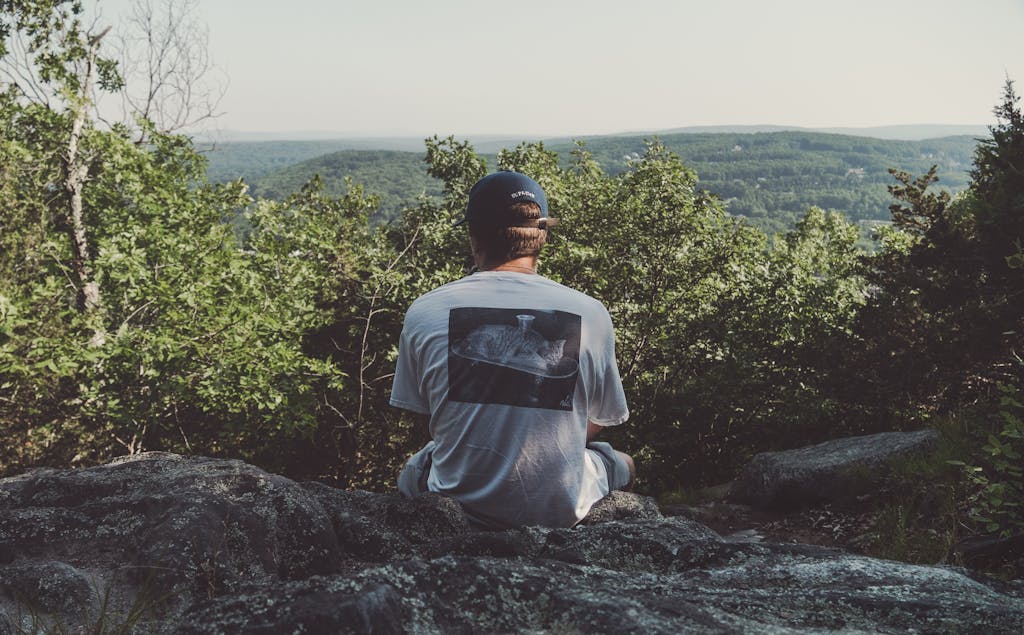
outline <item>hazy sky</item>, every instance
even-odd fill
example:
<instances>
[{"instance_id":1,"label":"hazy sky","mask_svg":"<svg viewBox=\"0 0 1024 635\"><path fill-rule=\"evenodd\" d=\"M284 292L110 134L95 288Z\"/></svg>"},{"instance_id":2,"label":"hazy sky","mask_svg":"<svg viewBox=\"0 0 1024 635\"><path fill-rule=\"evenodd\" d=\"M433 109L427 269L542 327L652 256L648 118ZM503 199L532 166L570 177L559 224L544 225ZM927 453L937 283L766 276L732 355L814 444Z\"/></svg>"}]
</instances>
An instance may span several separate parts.
<instances>
[{"instance_id":1,"label":"hazy sky","mask_svg":"<svg viewBox=\"0 0 1024 635\"><path fill-rule=\"evenodd\" d=\"M218 128L251 131L319 130L368 135L484 134L581 135L717 124L771 124L819 127L918 123L989 124L1006 76L1024 83L1024 0L526 0L499 2L473 0L197 0L196 17L208 26L211 55L230 81ZM100 0L105 18L113 24L129 0Z\"/></svg>"}]
</instances>

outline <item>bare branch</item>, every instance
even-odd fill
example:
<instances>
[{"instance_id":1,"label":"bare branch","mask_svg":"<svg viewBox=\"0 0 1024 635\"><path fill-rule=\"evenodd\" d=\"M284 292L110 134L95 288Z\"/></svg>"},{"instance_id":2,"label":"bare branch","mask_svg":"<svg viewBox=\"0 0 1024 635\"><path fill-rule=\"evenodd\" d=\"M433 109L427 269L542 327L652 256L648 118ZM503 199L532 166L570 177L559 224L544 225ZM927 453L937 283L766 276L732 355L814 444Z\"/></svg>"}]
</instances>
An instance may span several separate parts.
<instances>
[{"instance_id":1,"label":"bare branch","mask_svg":"<svg viewBox=\"0 0 1024 635\"><path fill-rule=\"evenodd\" d=\"M372 318L382 310L376 309L376 304L383 296L382 292L388 275L399 263L418 241L421 226L417 226L412 236L401 251L387 266L380 274L380 279L373 293L369 298L369 308L364 321L364 325L360 348L359 389L356 422L362 422L366 390L369 385L365 378L365 373L373 364L376 354L367 362L369 350L369 335L371 330Z\"/></svg>"},{"instance_id":2,"label":"bare branch","mask_svg":"<svg viewBox=\"0 0 1024 635\"><path fill-rule=\"evenodd\" d=\"M52 93L44 81L40 78L36 61L37 56L21 32L13 32L7 42L9 53L0 59L0 80L16 87L19 93L28 101L34 102L49 107Z\"/></svg>"},{"instance_id":3,"label":"bare branch","mask_svg":"<svg viewBox=\"0 0 1024 635\"><path fill-rule=\"evenodd\" d=\"M121 120L132 126L137 116L150 121L159 133L174 133L185 131L220 116L219 106L227 88L226 78L211 61L208 46L208 30L194 17L198 4L196 0L136 0L122 26L122 33L116 45L124 87L121 93ZM140 130L137 142L146 142L144 131Z\"/></svg>"}]
</instances>

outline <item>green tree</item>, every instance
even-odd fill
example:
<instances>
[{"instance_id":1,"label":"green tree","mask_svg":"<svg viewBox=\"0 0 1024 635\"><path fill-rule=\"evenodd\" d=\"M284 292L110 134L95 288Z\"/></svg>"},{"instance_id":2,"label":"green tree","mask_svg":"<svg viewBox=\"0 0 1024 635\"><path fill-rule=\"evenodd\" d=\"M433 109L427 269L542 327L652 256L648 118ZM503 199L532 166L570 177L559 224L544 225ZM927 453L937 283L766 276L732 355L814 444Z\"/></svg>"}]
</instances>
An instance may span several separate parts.
<instances>
[{"instance_id":1,"label":"green tree","mask_svg":"<svg viewBox=\"0 0 1024 635\"><path fill-rule=\"evenodd\" d=\"M847 384L859 395L866 417L881 420L875 413L898 413L887 426L970 401L989 390L991 380L997 380L1008 350L1014 350L1020 323L1021 276L1007 265L1021 239L1021 171L1024 131L1011 84L1007 84L1002 105L995 110L1000 122L992 128L992 138L979 144L969 191L956 197L931 191L935 170L915 179L905 172L893 171L899 183L890 189L898 201L891 206L895 235L891 230L885 248L869 260L870 277L875 290L857 329L867 345L842 365L852 370Z\"/></svg>"},{"instance_id":2,"label":"green tree","mask_svg":"<svg viewBox=\"0 0 1024 635\"><path fill-rule=\"evenodd\" d=\"M336 407L331 396L341 392L346 376L330 360L307 354L305 338L330 320L329 298L337 296L332 280L358 242L370 202L358 193L330 202L310 192L283 205L261 204L250 212L256 228L246 249L223 220L252 205L242 183L212 186L204 182L205 163L186 138L161 134L142 118L148 144L136 144L127 128L100 129L88 116L87 91L77 68L97 58L99 38L82 33L77 2L7 2L0 16L4 36L29 38L32 55L21 60L51 92L34 92L12 83L0 96L0 222L0 241L0 425L5 429L0 466L5 472L36 463L93 463L122 453L153 449L240 456L280 469L302 464L301 451L315 446L323 412ZM80 296L87 283L104 291L86 312ZM102 64L102 72L116 78L116 69ZM66 187L71 173L76 187Z\"/></svg>"},{"instance_id":3,"label":"green tree","mask_svg":"<svg viewBox=\"0 0 1024 635\"><path fill-rule=\"evenodd\" d=\"M1021 251L1024 235L1024 176L1020 168L1024 163L1024 119L1012 81L1007 80L1002 102L994 111L999 123L990 128L991 138L980 141L976 151L970 192L980 248L989 269L1011 286L1016 282L1019 290L1020 273L1009 268L1006 259Z\"/></svg>"}]
</instances>

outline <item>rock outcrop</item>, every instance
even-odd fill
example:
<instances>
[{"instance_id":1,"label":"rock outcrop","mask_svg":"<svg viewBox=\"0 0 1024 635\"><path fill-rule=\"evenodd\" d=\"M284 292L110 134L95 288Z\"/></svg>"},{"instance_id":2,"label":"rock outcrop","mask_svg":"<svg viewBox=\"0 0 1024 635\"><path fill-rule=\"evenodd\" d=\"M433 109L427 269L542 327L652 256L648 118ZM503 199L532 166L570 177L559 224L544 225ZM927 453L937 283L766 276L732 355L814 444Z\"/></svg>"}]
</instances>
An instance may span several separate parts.
<instances>
[{"instance_id":1,"label":"rock outcrop","mask_svg":"<svg viewBox=\"0 0 1024 635\"><path fill-rule=\"evenodd\" d=\"M755 507L778 509L803 507L823 502L843 502L870 491L883 479L893 461L918 453L922 453L933 447L938 438L936 430L927 429L913 432L887 432L871 435L839 439L788 451L762 453L755 455L734 485L731 498Z\"/></svg>"},{"instance_id":2,"label":"rock outcrop","mask_svg":"<svg viewBox=\"0 0 1024 635\"><path fill-rule=\"evenodd\" d=\"M0 481L0 633L97 626L139 632L195 633L476 632L512 631L649 632L965 632L1016 633L1024 630L1024 588L979 578L963 570L883 561L807 545L729 542L691 519L661 516L652 500L619 492L596 505L586 524L572 529L528 528L504 531L477 531L470 526L456 502L434 494L407 501L395 495L342 491L311 483L297 483L241 462L149 453L82 470L39 470Z\"/></svg>"}]
</instances>

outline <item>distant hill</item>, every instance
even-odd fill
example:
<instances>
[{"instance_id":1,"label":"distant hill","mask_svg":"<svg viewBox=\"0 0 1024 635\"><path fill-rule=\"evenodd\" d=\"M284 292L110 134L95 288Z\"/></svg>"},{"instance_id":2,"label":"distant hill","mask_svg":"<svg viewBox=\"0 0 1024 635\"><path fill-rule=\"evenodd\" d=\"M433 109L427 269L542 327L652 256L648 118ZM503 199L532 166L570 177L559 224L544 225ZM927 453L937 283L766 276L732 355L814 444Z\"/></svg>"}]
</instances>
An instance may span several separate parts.
<instances>
[{"instance_id":1,"label":"distant hill","mask_svg":"<svg viewBox=\"0 0 1024 635\"><path fill-rule=\"evenodd\" d=\"M700 186L722 198L731 214L749 217L755 224L769 231L787 230L812 205L840 211L853 221L889 220L888 207L893 201L886 187L896 182L887 169L898 168L917 175L925 172L934 164L938 166L939 186L956 192L966 187L976 139L968 135L920 141L887 140L853 136L810 132L783 131L747 133L679 133L659 136L660 140L698 174ZM602 137L586 140L587 148L607 172L615 173L627 169L628 163L642 155L645 149L643 137ZM571 148L568 144L552 144L551 148L564 154Z\"/></svg>"},{"instance_id":2,"label":"distant hill","mask_svg":"<svg viewBox=\"0 0 1024 635\"><path fill-rule=\"evenodd\" d=\"M692 131L661 134L660 140L698 174L701 187L721 197L730 213L747 218L769 232L789 229L811 204L840 211L852 220L870 223L889 218L888 206L893 202L886 187L895 182L887 170L892 167L920 174L937 164L941 187L955 191L965 188L976 141L974 136L957 136L917 141L896 140L803 131L746 131L706 133ZM391 217L421 194L435 196L441 193L441 184L427 175L422 152L354 149L348 140L330 141L261 142L228 144L210 155L210 179L223 180L242 175L251 183L255 194L269 198L283 198L319 173L329 193L344 194L344 176L349 176L382 198L381 218ZM587 148L608 173L619 173L644 152L646 136L597 136L584 139ZM567 161L574 142L569 139L549 139L543 143ZM482 152L492 152L503 146L491 146L492 141L475 147ZM489 155L488 165L494 168L494 157Z\"/></svg>"},{"instance_id":3,"label":"distant hill","mask_svg":"<svg viewBox=\"0 0 1024 635\"><path fill-rule=\"evenodd\" d=\"M355 183L362 185L367 192L379 196L381 200L380 215L383 219L394 217L404 205L412 205L420 194L438 197L442 194L442 183L427 174L422 152L406 152L383 150L342 150L310 159L267 174L254 180L251 185L251 193L260 197L280 200L295 192L315 175L320 175L326 191L336 196L346 193L345 177L351 177Z\"/></svg>"},{"instance_id":4,"label":"distant hill","mask_svg":"<svg viewBox=\"0 0 1024 635\"><path fill-rule=\"evenodd\" d=\"M207 175L212 182L226 182L240 177L251 183L273 172L285 169L307 160L343 150L390 150L423 151L423 140L418 140L414 146L411 139L406 146L399 148L382 148L378 145L368 147L360 144L358 140L334 140L291 140L223 142L210 145L199 140L198 146L204 153L208 160Z\"/></svg>"},{"instance_id":5,"label":"distant hill","mask_svg":"<svg viewBox=\"0 0 1024 635\"><path fill-rule=\"evenodd\" d=\"M477 147L499 143L502 147L523 140L548 140L584 137L589 138L677 134L682 133L743 133L788 131L807 132L820 132L888 139L917 140L964 135L979 136L987 134L987 125L951 124L910 124L864 127L808 127L785 125L762 124L758 125L701 125L666 129L622 131L614 133L558 137L532 134L481 134L457 135L470 140ZM196 134L196 141L203 144L229 144L276 141L342 142L350 149L381 149L415 151L422 143L423 136L407 136L367 135L325 130L256 131L221 130Z\"/></svg>"},{"instance_id":6,"label":"distant hill","mask_svg":"<svg viewBox=\"0 0 1024 635\"><path fill-rule=\"evenodd\" d=\"M905 140L925 140L956 136L969 136L975 138L980 138L988 136L988 127L983 125L956 125L926 124L924 125L897 125L866 128L825 128L815 129L815 131L856 136L866 136L882 139Z\"/></svg>"},{"instance_id":7,"label":"distant hill","mask_svg":"<svg viewBox=\"0 0 1024 635\"><path fill-rule=\"evenodd\" d=\"M882 139L897 140L923 140L954 136L968 136L981 137L987 135L988 128L983 125L917 124L868 127L841 127L807 128L795 126L761 125L737 126L693 126L660 131L613 136L634 136L638 134L656 134L661 136L673 134L733 133L781 132L787 131L796 132L816 132Z\"/></svg>"},{"instance_id":8,"label":"distant hill","mask_svg":"<svg viewBox=\"0 0 1024 635\"><path fill-rule=\"evenodd\" d=\"M196 138L196 143L206 154L209 160L208 175L212 181L223 182L241 177L250 181L285 167L322 155L345 150L385 150L419 152L423 150L425 140L421 137L354 136L325 131L263 132L223 131L216 134ZM574 137L559 137L495 135L472 135L468 139L480 153L495 153L503 148L516 146L520 141L542 141L549 145L568 145L578 138L594 143L607 139L664 137L682 134L748 134L764 132L816 132L895 140L923 140L954 136L987 136L987 127L982 125L958 125L924 124L886 126L866 128L806 128L770 125L694 126L666 130L629 132L617 134Z\"/></svg>"}]
</instances>

